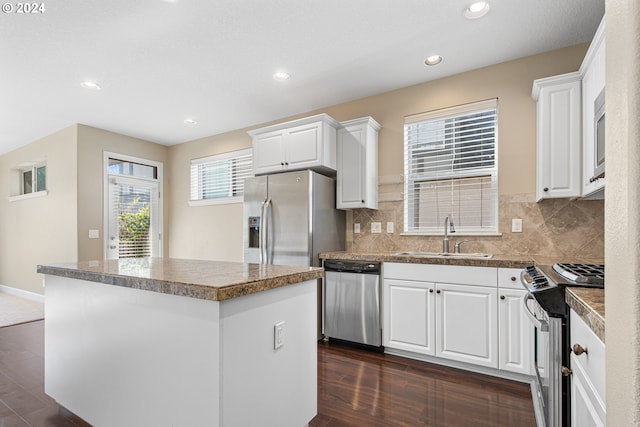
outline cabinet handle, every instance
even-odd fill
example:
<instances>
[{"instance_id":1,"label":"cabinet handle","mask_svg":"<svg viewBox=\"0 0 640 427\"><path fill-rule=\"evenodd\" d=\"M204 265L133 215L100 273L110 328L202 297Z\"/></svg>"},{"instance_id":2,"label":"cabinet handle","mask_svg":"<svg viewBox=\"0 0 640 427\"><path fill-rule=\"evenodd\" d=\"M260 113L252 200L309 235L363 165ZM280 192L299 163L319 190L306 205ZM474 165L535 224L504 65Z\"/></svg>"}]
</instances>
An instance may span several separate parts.
<instances>
[{"instance_id":1,"label":"cabinet handle","mask_svg":"<svg viewBox=\"0 0 640 427\"><path fill-rule=\"evenodd\" d=\"M436 293L439 294L441 293L441 290L437 290Z\"/></svg>"},{"instance_id":2,"label":"cabinet handle","mask_svg":"<svg viewBox=\"0 0 640 427\"><path fill-rule=\"evenodd\" d=\"M544 192L548 192L549 190L549 188L548 187L544 187L543 190Z\"/></svg>"},{"instance_id":3,"label":"cabinet handle","mask_svg":"<svg viewBox=\"0 0 640 427\"><path fill-rule=\"evenodd\" d=\"M361 200L361 203L365 203L365 200Z\"/></svg>"},{"instance_id":4,"label":"cabinet handle","mask_svg":"<svg viewBox=\"0 0 640 427\"><path fill-rule=\"evenodd\" d=\"M429 292L432 293L435 291L433 289L429 289Z\"/></svg>"},{"instance_id":5,"label":"cabinet handle","mask_svg":"<svg viewBox=\"0 0 640 427\"><path fill-rule=\"evenodd\" d=\"M572 348L573 353L578 356L584 354L582 353L588 354L588 349L585 347L583 347L579 344L574 344Z\"/></svg>"},{"instance_id":6,"label":"cabinet handle","mask_svg":"<svg viewBox=\"0 0 640 427\"><path fill-rule=\"evenodd\" d=\"M515 282L516 281L516 277L515 276L511 276L510 279L511 281Z\"/></svg>"},{"instance_id":7,"label":"cabinet handle","mask_svg":"<svg viewBox=\"0 0 640 427\"><path fill-rule=\"evenodd\" d=\"M283 162L281 162L281 166L284 166L286 164Z\"/></svg>"},{"instance_id":8,"label":"cabinet handle","mask_svg":"<svg viewBox=\"0 0 640 427\"><path fill-rule=\"evenodd\" d=\"M565 366L562 366L561 371L562 375L566 377L572 375L572 370L569 368Z\"/></svg>"},{"instance_id":9,"label":"cabinet handle","mask_svg":"<svg viewBox=\"0 0 640 427\"><path fill-rule=\"evenodd\" d=\"M501 295L500 298L501 300L505 300L506 297L503 295Z\"/></svg>"}]
</instances>

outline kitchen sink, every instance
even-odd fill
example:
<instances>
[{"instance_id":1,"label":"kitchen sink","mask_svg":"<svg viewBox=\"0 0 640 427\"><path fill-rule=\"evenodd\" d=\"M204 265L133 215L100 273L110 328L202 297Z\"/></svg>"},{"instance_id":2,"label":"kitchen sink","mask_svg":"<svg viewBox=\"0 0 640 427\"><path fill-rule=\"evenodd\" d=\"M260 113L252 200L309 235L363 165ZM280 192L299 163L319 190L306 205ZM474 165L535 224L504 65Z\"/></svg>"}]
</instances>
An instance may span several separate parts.
<instances>
[{"instance_id":1,"label":"kitchen sink","mask_svg":"<svg viewBox=\"0 0 640 427\"><path fill-rule=\"evenodd\" d=\"M459 258L482 259L491 259L493 256L493 254L485 253L456 253L432 252L410 251L401 252L393 253L394 256L421 257L431 257L454 258Z\"/></svg>"}]
</instances>

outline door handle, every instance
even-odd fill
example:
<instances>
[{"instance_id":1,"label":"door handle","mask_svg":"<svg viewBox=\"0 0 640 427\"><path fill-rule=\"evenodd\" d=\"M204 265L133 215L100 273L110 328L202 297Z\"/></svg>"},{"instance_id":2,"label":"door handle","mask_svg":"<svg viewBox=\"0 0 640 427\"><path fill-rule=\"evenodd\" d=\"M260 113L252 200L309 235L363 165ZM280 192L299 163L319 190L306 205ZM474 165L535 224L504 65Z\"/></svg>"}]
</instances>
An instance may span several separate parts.
<instances>
[{"instance_id":1,"label":"door handle","mask_svg":"<svg viewBox=\"0 0 640 427\"><path fill-rule=\"evenodd\" d=\"M534 299L529 293L525 293L523 298L523 302L525 313L529 319L534 325L537 328L542 332L549 332L549 325L546 321L538 319L530 309L526 301Z\"/></svg>"}]
</instances>

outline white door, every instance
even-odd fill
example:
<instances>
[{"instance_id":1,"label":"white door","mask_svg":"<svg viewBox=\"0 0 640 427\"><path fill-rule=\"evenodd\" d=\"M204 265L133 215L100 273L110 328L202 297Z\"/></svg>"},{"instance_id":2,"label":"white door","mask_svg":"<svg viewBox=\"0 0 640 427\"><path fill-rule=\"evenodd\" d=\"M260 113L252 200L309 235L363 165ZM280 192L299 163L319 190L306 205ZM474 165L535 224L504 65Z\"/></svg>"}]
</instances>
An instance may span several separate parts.
<instances>
[{"instance_id":1,"label":"white door","mask_svg":"<svg viewBox=\"0 0 640 427\"><path fill-rule=\"evenodd\" d=\"M436 311L437 315L436 356L495 368L498 368L497 317L497 309L496 305L497 293L497 288L436 283Z\"/></svg>"},{"instance_id":2,"label":"white door","mask_svg":"<svg viewBox=\"0 0 640 427\"><path fill-rule=\"evenodd\" d=\"M533 327L530 322L525 316L523 302L523 297L527 291L523 290L505 289L498 289L499 295L498 307L499 311L499 368L502 369L527 375L531 375L531 357L533 337Z\"/></svg>"},{"instance_id":3,"label":"white door","mask_svg":"<svg viewBox=\"0 0 640 427\"><path fill-rule=\"evenodd\" d=\"M157 181L121 176L109 176L108 187L108 214L107 251L107 259L154 257L162 256L161 251L161 225L159 211L159 186Z\"/></svg>"},{"instance_id":4,"label":"white door","mask_svg":"<svg viewBox=\"0 0 640 427\"><path fill-rule=\"evenodd\" d=\"M383 331L383 345L387 347L429 355L435 355L435 339L434 284L426 282L418 282L389 279L384 279L384 302L386 306Z\"/></svg>"}]
</instances>

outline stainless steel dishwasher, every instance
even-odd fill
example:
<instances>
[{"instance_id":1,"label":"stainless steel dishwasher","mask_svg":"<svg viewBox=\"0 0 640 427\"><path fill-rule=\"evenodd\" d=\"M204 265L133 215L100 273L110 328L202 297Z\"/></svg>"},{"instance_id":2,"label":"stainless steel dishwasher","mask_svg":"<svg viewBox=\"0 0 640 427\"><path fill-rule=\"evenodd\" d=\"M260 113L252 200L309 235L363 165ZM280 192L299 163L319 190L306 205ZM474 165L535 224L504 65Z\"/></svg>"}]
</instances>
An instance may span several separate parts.
<instances>
[{"instance_id":1,"label":"stainless steel dishwasher","mask_svg":"<svg viewBox=\"0 0 640 427\"><path fill-rule=\"evenodd\" d=\"M333 338L376 347L381 347L382 343L381 333L380 272L380 262L374 262L331 260L325 260L324 264L325 272L324 306L325 336L329 338Z\"/></svg>"}]
</instances>

